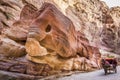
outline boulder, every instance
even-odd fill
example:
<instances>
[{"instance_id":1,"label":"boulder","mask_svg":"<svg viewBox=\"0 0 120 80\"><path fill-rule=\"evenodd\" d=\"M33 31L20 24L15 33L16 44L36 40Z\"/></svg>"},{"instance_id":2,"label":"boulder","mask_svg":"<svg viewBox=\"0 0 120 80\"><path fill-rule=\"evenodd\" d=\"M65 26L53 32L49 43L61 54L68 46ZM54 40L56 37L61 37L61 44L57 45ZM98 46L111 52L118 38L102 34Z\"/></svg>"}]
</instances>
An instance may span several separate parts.
<instances>
[{"instance_id":1,"label":"boulder","mask_svg":"<svg viewBox=\"0 0 120 80\"><path fill-rule=\"evenodd\" d=\"M90 45L88 40L85 36L85 35L80 32L75 30L75 26L73 25L72 21L60 12L53 4L49 3L44 3L38 12L40 12L39 16L31 23L25 47L26 47L27 54L26 58L31 61L37 63L42 63L49 64L53 69L62 70L72 70L74 69L73 67L74 65L81 66L81 64L85 65L87 67L91 64L93 64L88 61L92 59L94 55L92 54L98 54L100 55L99 49L95 50L99 52L94 52L95 49L91 46ZM76 60L76 56L80 56L78 59L78 63L75 59L75 64L74 61L75 58ZM84 59L80 58L83 57L84 57ZM80 68L75 68L75 69L79 69ZM94 60L92 61L96 63ZM99 55L98 60L100 57Z\"/></svg>"},{"instance_id":2,"label":"boulder","mask_svg":"<svg viewBox=\"0 0 120 80\"><path fill-rule=\"evenodd\" d=\"M70 19L65 16L53 5L49 3L44 3L40 10L42 11L38 18L35 19L30 26L29 32L26 44L29 42L29 38L34 38L40 42L38 43L47 49L54 51L62 57L68 57L75 56L76 52L77 44L75 27L74 26ZM26 50L28 47L29 46L26 46ZM30 51L28 54L29 55Z\"/></svg>"}]
</instances>

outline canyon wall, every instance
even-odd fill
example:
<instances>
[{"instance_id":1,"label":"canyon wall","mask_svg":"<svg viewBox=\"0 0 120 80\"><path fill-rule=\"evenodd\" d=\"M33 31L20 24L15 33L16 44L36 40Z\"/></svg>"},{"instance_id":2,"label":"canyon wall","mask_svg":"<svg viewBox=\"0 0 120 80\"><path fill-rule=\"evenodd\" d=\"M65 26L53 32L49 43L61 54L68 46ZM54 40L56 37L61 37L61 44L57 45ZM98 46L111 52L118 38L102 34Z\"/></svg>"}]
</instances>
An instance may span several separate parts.
<instances>
[{"instance_id":1,"label":"canyon wall","mask_svg":"<svg viewBox=\"0 0 120 80\"><path fill-rule=\"evenodd\" d=\"M101 55L99 51L99 49L101 49L118 54L119 54L119 38L120 34L119 30L120 20L119 16L120 18L119 10L120 12L120 7L116 7L110 8L103 2L99 0L26 0L14 1L10 0L6 1L3 0L2 3L9 5L8 7L6 6L1 5L2 7L0 8L3 12L7 14L9 13L13 16L7 15L11 18L7 18L3 13L0 14L1 18L0 27L1 28L0 33L1 33L0 38L0 53L2 58L5 57L9 58L9 57L26 59L27 60L37 64L45 64L49 65L52 69L59 70L88 70L94 67L95 68L100 68L100 61ZM40 73L34 70L34 66L32 65L29 71L32 69L33 71L29 74L36 72L36 75ZM20 61L18 60L18 62L22 62Z\"/></svg>"}]
</instances>

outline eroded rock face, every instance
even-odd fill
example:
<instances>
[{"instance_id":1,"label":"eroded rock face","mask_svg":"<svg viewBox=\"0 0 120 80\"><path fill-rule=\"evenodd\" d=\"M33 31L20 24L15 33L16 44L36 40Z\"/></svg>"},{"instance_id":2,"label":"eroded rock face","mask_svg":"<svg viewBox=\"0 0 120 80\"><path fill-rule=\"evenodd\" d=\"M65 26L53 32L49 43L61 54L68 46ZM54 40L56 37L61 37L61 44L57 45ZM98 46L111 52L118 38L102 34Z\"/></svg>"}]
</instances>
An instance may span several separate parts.
<instances>
[{"instance_id":1,"label":"eroded rock face","mask_svg":"<svg viewBox=\"0 0 120 80\"><path fill-rule=\"evenodd\" d=\"M120 30L119 23L120 23L119 16L120 18L118 11L120 11L120 8L118 7L114 7L107 11L107 14L103 15L107 17L103 17L106 19L104 19L104 23L103 26L104 26L102 30L101 37L101 41L102 45L106 47L107 49L106 50L114 53L119 54L120 50L119 49L119 42L120 44L119 39L119 34Z\"/></svg>"},{"instance_id":2,"label":"eroded rock face","mask_svg":"<svg viewBox=\"0 0 120 80\"><path fill-rule=\"evenodd\" d=\"M111 16L114 20L114 24L117 28L119 25L119 7L115 7L110 9L109 8L105 3L105 2L97 0L58 0L60 1L56 0L28 0L24 1L24 0L22 1L15 1L22 7L27 4L28 6L28 4L32 4L32 6L26 9L27 10L31 8L34 10L30 10L30 12L29 14L33 13L35 13L33 12L37 10L37 8L39 9L44 2L48 2L52 3L57 6L60 11L65 15L70 18L70 19L73 23L75 27L75 29L85 34L85 35L88 39L91 45L95 46L96 47L101 47L102 49L103 45L103 42L105 41L101 41L102 35L101 37L102 31L104 27L103 23L102 18L107 17L105 14L106 13L110 14ZM19 14L17 13L20 13L20 9L23 9L21 8L17 8L18 10L17 12L12 10L8 8L6 11L10 11L15 17L13 18L17 18L20 17L18 16ZM21 19L23 20L24 19L31 19L35 18L31 15L29 15L25 17L27 18L22 17ZM29 11L25 11L26 10L24 9L25 13L22 14L19 16L23 15L23 14L26 15ZM116 53L119 49L115 48L118 49L114 52ZM117 41L112 41L112 45L113 43ZM120 30L118 29L113 30L116 32L116 30ZM104 47L108 47L106 46L104 45ZM117 42L119 43L118 40ZM102 43L102 48L101 46ZM112 35L111 37L113 37ZM114 43L116 44L118 43ZM33 17L30 17L31 16Z\"/></svg>"},{"instance_id":3,"label":"eroded rock face","mask_svg":"<svg viewBox=\"0 0 120 80\"><path fill-rule=\"evenodd\" d=\"M16 21L12 24L12 27L8 28L4 28L1 33L1 38L0 36L1 41L0 54L3 54L4 56L11 57L16 57L25 56L26 52L25 46L24 46L26 42L28 32L29 26L30 25L33 18L32 13L30 14L29 12L35 11L34 12L37 10L30 4L29 4L25 6L21 12L20 18L21 16L20 20ZM27 13L25 14L25 11ZM29 18L26 17L29 16ZM26 15L27 15L28 16L24 16Z\"/></svg>"},{"instance_id":4,"label":"eroded rock face","mask_svg":"<svg viewBox=\"0 0 120 80\"><path fill-rule=\"evenodd\" d=\"M68 3L61 0L57 1L58 0L48 0L54 4L48 3L40 3L43 4L40 9L37 9L34 5L37 5L37 7L41 7L39 5L35 4L33 0L30 0L30 3L24 2L26 4L21 11L20 18L20 20L14 22L12 26L12 27L3 30L1 35L5 36L9 42L4 41L6 40L6 39L1 41L1 45L0 49L2 49L0 53L6 56L11 57L15 57L26 56L25 59L29 59L28 60L33 62L33 64L28 65L28 64L28 62L24 64L15 64L15 65L11 67L11 64L8 62L4 64L1 62L2 66L6 65L5 70L26 74L35 75L47 75L47 70L48 68L48 71L52 69L59 70L89 70L93 67L97 67L100 66L99 61L99 60L101 56L98 48L96 47L92 47L89 42L91 38L88 37L89 32L86 32L88 28L92 27L91 26L95 28L99 23L94 22L92 16L91 12L94 7L92 5L91 7L86 9L85 5L89 3L90 2L85 1L81 2L76 0L74 1L68 2ZM56 7L60 6L59 1L60 3L64 2L66 5L64 9L61 8L63 7L57 8ZM94 2L91 0L92 2L89 4L91 5L99 3L99 7L100 6L103 5L98 2L98 0L94 0L97 2ZM44 71L43 67L39 66L40 64L44 65L45 64L49 65L51 67L47 67ZM95 15L94 14L95 18L99 18L99 16ZM26 71L26 66L28 66L27 70ZM31 2L31 1L33 1L33 6ZM6 53L6 48L8 49ZM7 67L7 63L8 65L10 67ZM81 3L85 3L86 4L81 4ZM86 37L87 34L88 40ZM27 52L27 55L24 54ZM57 3L56 5L55 7L55 3ZM38 1L42 2L41 0ZM94 13L96 14L100 13L98 12L99 13ZM94 35L94 32L96 29L93 32Z\"/></svg>"},{"instance_id":5,"label":"eroded rock face","mask_svg":"<svg viewBox=\"0 0 120 80\"><path fill-rule=\"evenodd\" d=\"M120 47L119 49L120 45L120 15L119 10L120 12L120 7L114 7L109 10L110 14L114 21L114 23L115 24L111 25L110 29L113 31L111 31L113 35L111 35L112 38L114 38L114 43L115 47L114 45L115 49L113 51L114 53L119 54L120 52ZM114 36L115 37L113 37L113 36Z\"/></svg>"},{"instance_id":6,"label":"eroded rock face","mask_svg":"<svg viewBox=\"0 0 120 80\"><path fill-rule=\"evenodd\" d=\"M24 56L26 53L25 47L24 46L20 44L15 42L15 41L8 38L2 37L1 35L0 40L0 54L1 54L8 57L17 57Z\"/></svg>"},{"instance_id":7,"label":"eroded rock face","mask_svg":"<svg viewBox=\"0 0 120 80\"><path fill-rule=\"evenodd\" d=\"M59 69L72 70L73 68L74 59L76 59L76 57L74 56L78 56L87 58L89 60L93 58L93 54L101 54L98 52L100 51L93 53L95 49L92 49L92 46L90 46L89 42L82 33L76 31L74 26L70 19L69 19L65 16L53 5L49 3L44 3L40 10L41 10L41 12L37 19L34 20L30 26L30 27L26 44L27 58L28 59L34 62L39 63L46 63L53 67L55 69ZM92 66L92 63L84 63L83 61L83 64L91 64ZM99 55L98 60L100 57ZM93 61L94 63L94 60Z\"/></svg>"},{"instance_id":8,"label":"eroded rock face","mask_svg":"<svg viewBox=\"0 0 120 80\"><path fill-rule=\"evenodd\" d=\"M42 47L39 42L35 39L33 38L29 38L27 41L26 46L26 50L28 54L29 55L33 57L35 57L44 56L48 54L48 53L45 47Z\"/></svg>"},{"instance_id":9,"label":"eroded rock face","mask_svg":"<svg viewBox=\"0 0 120 80\"><path fill-rule=\"evenodd\" d=\"M1 35L3 35L7 38L8 42L4 43L7 44L3 46L5 47L2 46L1 49L2 49L0 53L1 54L6 53L4 54L8 54L4 56L6 56L11 57L9 56L13 57L11 56L16 57L14 56L20 57L21 55L25 55L26 51L24 46L26 42L28 32L29 28L29 24L30 25L32 21L36 16L33 15L33 12L34 14L37 10L37 8L30 4L27 4L22 10L20 15L20 19L14 22L10 28L4 28L4 30L2 30ZM8 48L9 47L11 49L7 51L5 51L5 50L6 47ZM4 42L6 40L2 41ZM7 46L7 45L9 45L11 46ZM20 49L17 48L21 47L20 48ZM11 48L12 48L13 48L12 51ZM4 39L4 37L2 38ZM14 45L13 43L14 41ZM22 46L22 50L21 48ZM24 47L24 51L23 49ZM17 46L18 45L20 46ZM12 55L13 54L15 55Z\"/></svg>"},{"instance_id":10,"label":"eroded rock face","mask_svg":"<svg viewBox=\"0 0 120 80\"><path fill-rule=\"evenodd\" d=\"M37 11L37 8L30 4L26 4L28 5L25 5L20 14L20 19L16 21L12 24L11 28L9 28L5 29L2 33L11 39L17 41L26 41L28 32L29 26L34 18L37 17L33 14Z\"/></svg>"},{"instance_id":11,"label":"eroded rock face","mask_svg":"<svg viewBox=\"0 0 120 80\"><path fill-rule=\"evenodd\" d=\"M35 19L33 23L30 26L30 30L28 36L28 40L29 42L29 38L34 38L38 40L42 46L46 48L46 49L50 49L58 53L60 56L65 57L69 57L74 56L74 54L76 51L77 44L75 32L75 28L70 20L59 11L54 5L47 3L43 4L43 5L41 9L43 9L43 10L37 19Z\"/></svg>"},{"instance_id":12,"label":"eroded rock face","mask_svg":"<svg viewBox=\"0 0 120 80\"><path fill-rule=\"evenodd\" d=\"M33 76L31 75L38 76L47 76L51 73L50 72L52 69L49 65L45 64L40 64L34 63L27 61L23 61L15 59L7 59L3 58L5 59L0 59L0 70L9 71L19 73L26 74L30 76L30 75ZM28 76L28 79L27 80L30 78Z\"/></svg>"}]
</instances>

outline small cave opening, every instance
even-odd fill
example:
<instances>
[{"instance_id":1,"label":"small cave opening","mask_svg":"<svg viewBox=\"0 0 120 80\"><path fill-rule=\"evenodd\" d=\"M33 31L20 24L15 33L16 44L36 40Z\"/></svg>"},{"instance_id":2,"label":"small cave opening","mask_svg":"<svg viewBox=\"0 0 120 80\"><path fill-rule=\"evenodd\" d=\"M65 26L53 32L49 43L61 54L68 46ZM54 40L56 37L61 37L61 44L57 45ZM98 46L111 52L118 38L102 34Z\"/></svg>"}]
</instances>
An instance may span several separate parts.
<instances>
[{"instance_id":1,"label":"small cave opening","mask_svg":"<svg viewBox=\"0 0 120 80\"><path fill-rule=\"evenodd\" d=\"M51 30L51 26L49 25L47 26L45 31L48 32L52 31Z\"/></svg>"}]
</instances>

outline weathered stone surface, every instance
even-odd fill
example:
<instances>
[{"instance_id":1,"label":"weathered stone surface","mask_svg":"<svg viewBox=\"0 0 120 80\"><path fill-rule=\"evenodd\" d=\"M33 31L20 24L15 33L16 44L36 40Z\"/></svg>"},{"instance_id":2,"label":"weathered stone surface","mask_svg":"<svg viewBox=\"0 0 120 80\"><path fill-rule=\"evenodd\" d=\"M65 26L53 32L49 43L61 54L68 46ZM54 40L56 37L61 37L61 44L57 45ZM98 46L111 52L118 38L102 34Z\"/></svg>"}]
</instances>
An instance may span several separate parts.
<instances>
[{"instance_id":1,"label":"weathered stone surface","mask_svg":"<svg viewBox=\"0 0 120 80\"><path fill-rule=\"evenodd\" d=\"M42 47L37 40L33 38L29 38L27 41L26 46L26 50L29 55L35 57L44 56L48 54L47 50L45 49L47 48Z\"/></svg>"},{"instance_id":2,"label":"weathered stone surface","mask_svg":"<svg viewBox=\"0 0 120 80\"><path fill-rule=\"evenodd\" d=\"M35 18L37 16L33 14L37 11L39 10L35 7L35 6L31 4L26 4L28 5L25 5L21 12L20 17L21 20L30 20Z\"/></svg>"},{"instance_id":3,"label":"weathered stone surface","mask_svg":"<svg viewBox=\"0 0 120 80\"><path fill-rule=\"evenodd\" d=\"M10 66L9 71L13 72L22 73L24 73L22 74L26 73L26 71L27 65L18 63L17 65L17 63L12 66Z\"/></svg>"},{"instance_id":4,"label":"weathered stone surface","mask_svg":"<svg viewBox=\"0 0 120 80\"><path fill-rule=\"evenodd\" d=\"M1 42L0 47L0 54L3 54L4 56L13 57L19 57L25 55L26 51L25 52L25 47L23 45L19 44L12 40L8 38L2 37L1 35L0 42Z\"/></svg>"},{"instance_id":5,"label":"weathered stone surface","mask_svg":"<svg viewBox=\"0 0 120 80\"><path fill-rule=\"evenodd\" d=\"M4 61L0 61L0 70L3 70L8 71L13 64L11 63L6 62Z\"/></svg>"},{"instance_id":6,"label":"weathered stone surface","mask_svg":"<svg viewBox=\"0 0 120 80\"><path fill-rule=\"evenodd\" d=\"M120 11L120 8L118 7L114 7L112 8L106 12L108 13L103 15L109 17L105 19L106 21L104 23L101 35L101 44L106 47L106 50L114 53L119 54L120 51L119 46L119 42L120 44L119 39L120 41L119 37L120 27L119 26L120 20L119 19L120 17L118 11Z\"/></svg>"},{"instance_id":7,"label":"weathered stone surface","mask_svg":"<svg viewBox=\"0 0 120 80\"><path fill-rule=\"evenodd\" d=\"M22 26L18 27L17 26L9 29L6 29L3 33L8 37L11 39L15 40L16 41L25 41L27 39L27 35L28 31L21 27Z\"/></svg>"},{"instance_id":8,"label":"weathered stone surface","mask_svg":"<svg viewBox=\"0 0 120 80\"><path fill-rule=\"evenodd\" d=\"M76 38L75 31L75 29L71 21L58 10L55 6L48 3L44 3L41 9L42 10L43 10L37 19L35 20L34 21L30 26L31 26L30 29L28 36L28 40L30 38L34 38L38 40L42 46L46 48L46 49L50 49L56 52L61 56L64 57L68 57L76 55L74 53L76 52L77 42L75 38ZM26 47L27 49L27 46Z\"/></svg>"},{"instance_id":9,"label":"weathered stone surface","mask_svg":"<svg viewBox=\"0 0 120 80\"><path fill-rule=\"evenodd\" d=\"M23 75L27 75L26 74L30 76L31 75L32 76L33 74L34 78L36 76L40 77L38 76L47 76L52 74L50 72L53 70L49 65L45 64L41 64L33 63L28 61L22 60L23 61L19 60L13 59L2 58L0 61L0 70L9 71L10 72L19 73Z\"/></svg>"},{"instance_id":10,"label":"weathered stone surface","mask_svg":"<svg viewBox=\"0 0 120 80\"><path fill-rule=\"evenodd\" d=\"M52 70L50 66L46 64L39 64L35 63L32 63L28 64L26 72L28 74L38 76L48 76L50 71Z\"/></svg>"},{"instance_id":11,"label":"weathered stone surface","mask_svg":"<svg viewBox=\"0 0 120 80\"><path fill-rule=\"evenodd\" d=\"M14 57L18 57L24 55L26 49L27 53L26 58L31 61L35 63L43 64L47 64L53 68L51 69L62 70L88 70L92 68L90 67L96 67L100 66L99 62L101 56L98 48L101 47L101 49L107 48L106 50L114 52L118 54L119 54L120 50L119 48L120 46L120 38L119 40L120 34L120 30L119 28L120 24L119 11L119 7L115 7L110 9L108 7L104 2L100 2L99 0L67 0L69 1L61 0L25 0L27 1L22 0L22 1L17 1L21 3L22 7L17 13L10 9L11 13L14 13L16 17L14 18L17 18L20 16L20 20L14 22L14 24L9 26L13 26L6 29L4 29L3 25L0 25L0 26L2 33L1 35L5 35L7 37L3 38L5 39L1 38L0 47L0 53L6 56ZM28 67L27 73L33 75L50 75L46 72L49 71L49 67L48 70L44 70L42 67L37 64L33 64ZM18 64L10 68L10 71L14 71L16 72L25 73L26 72L21 65ZM5 66L7 66L5 68L1 68L1 69L8 70L9 63L1 63L0 67ZM43 2L50 2L53 4L45 3ZM26 44L26 48L25 50L24 44ZM11 22L7 22L9 23L12 24L12 20ZM20 13L21 10L22 11L20 15L18 12ZM28 4L26 5L23 7L24 4ZM4 17L0 18L3 19ZM20 44L23 43L23 45ZM41 9L36 9L39 8Z\"/></svg>"},{"instance_id":12,"label":"weathered stone surface","mask_svg":"<svg viewBox=\"0 0 120 80\"><path fill-rule=\"evenodd\" d=\"M50 65L52 68L52 69L59 70L72 70L73 64L73 58L71 59L66 59L62 58L54 53L44 56L40 57L32 57L28 55L27 56L26 58L31 61L37 63L41 63Z\"/></svg>"},{"instance_id":13,"label":"weathered stone surface","mask_svg":"<svg viewBox=\"0 0 120 80\"><path fill-rule=\"evenodd\" d=\"M77 54L82 57L91 58L94 50L92 50L92 47L90 45L88 40L85 36L85 35L80 32L77 32L77 46L78 44L77 50Z\"/></svg>"},{"instance_id":14,"label":"weathered stone surface","mask_svg":"<svg viewBox=\"0 0 120 80\"><path fill-rule=\"evenodd\" d=\"M21 12L20 16L20 20L16 21L13 23L11 28L9 28L5 29L2 33L4 34L11 39L17 41L26 41L28 32L29 26L34 18L37 16L33 14L38 10L31 4L26 4L28 5L25 5Z\"/></svg>"},{"instance_id":15,"label":"weathered stone surface","mask_svg":"<svg viewBox=\"0 0 120 80\"><path fill-rule=\"evenodd\" d=\"M40 75L41 75L42 72L44 68L44 66L39 66L39 64L30 64L27 68L26 73L32 75L37 75L35 76Z\"/></svg>"},{"instance_id":16,"label":"weathered stone surface","mask_svg":"<svg viewBox=\"0 0 120 80\"><path fill-rule=\"evenodd\" d=\"M36 11L36 9L30 4L26 5L23 9L23 11L21 11L20 20L16 21L12 24L12 27L4 29L3 31L2 29L2 34L0 34L5 36L6 37L1 36L1 42L0 53L6 56L11 57L19 57L25 55L26 51L24 46L26 41L28 32L29 26L33 18L31 18L32 16L32 11ZM29 16L29 18L28 18L25 16L23 15L25 15ZM27 13L30 12L31 12L31 14ZM25 13L26 11L26 14Z\"/></svg>"},{"instance_id":17,"label":"weathered stone surface","mask_svg":"<svg viewBox=\"0 0 120 80\"><path fill-rule=\"evenodd\" d=\"M77 57L79 58L75 58L73 64L73 70L78 70L83 71L81 70L85 71L85 70L89 71L91 69L92 63L88 63L88 59L87 59L84 57ZM90 61L89 60L89 62L90 62Z\"/></svg>"},{"instance_id":18,"label":"weathered stone surface","mask_svg":"<svg viewBox=\"0 0 120 80\"><path fill-rule=\"evenodd\" d=\"M115 23L118 28L119 25L119 7L110 8L109 10L108 6L105 3L105 2L97 0L80 0L82 1L76 0L72 0L66 1L62 0L56 1L58 0L27 0L25 1L14 1L16 2L21 5L19 6L22 7L22 8L15 8L19 10L17 12L8 8L6 11L11 12L15 17L13 18L17 18L20 16L18 16L21 10L23 7L23 5L26 5L26 9L25 7L22 11L24 12L20 15L24 17L21 17L22 21L24 19L32 19L34 18L33 15L34 11L36 12L41 6L44 2L50 2L56 5L61 12L71 19L71 20L75 26L75 29L79 31L80 31L85 34L85 35L93 46L95 46L99 45L99 47L101 47L100 44L104 44L101 42L100 43L102 36L100 36L102 32L102 30L104 26L103 23L106 21L102 21L103 18L107 18L108 17L104 14L107 13L109 18L109 12L111 16L114 20L114 23ZM119 49L116 48L115 53L120 51L119 50ZM115 41L113 41L110 43L109 44L113 43L118 44L114 42L117 42ZM27 15L26 18L25 17L25 16L23 15ZM119 45L119 40L117 41L118 43ZM4 17L1 18L4 19ZM109 22L113 22L113 21L111 21ZM120 29L117 29L117 31L118 30ZM40 11L39 13L41 13ZM115 31L116 32L116 28ZM88 6L90 7L87 7ZM103 48L103 45L102 46ZM105 46L106 48L106 45Z\"/></svg>"},{"instance_id":19,"label":"weathered stone surface","mask_svg":"<svg viewBox=\"0 0 120 80\"><path fill-rule=\"evenodd\" d=\"M84 57L90 60L95 63L93 66L97 65L98 63L96 64L95 60L91 59L95 57L92 56L99 54L100 56L100 52L97 50L99 49L95 50L99 52L95 52L92 46L90 46L89 42L85 36L85 35L80 32L78 32L76 31L74 26L70 19L69 19L65 16L53 5L49 3L44 3L40 10L41 10L41 14L39 15L37 19L34 20L30 26L30 27L26 44L26 50L28 54L27 54L26 58L31 61L38 63L44 63L48 64L54 69L73 70L74 62L75 56L79 55L80 57ZM90 63L87 63L83 61L83 65L85 65L85 67L88 67ZM97 56L98 60L100 57L99 55L99 57ZM81 61L80 63L82 63Z\"/></svg>"}]
</instances>

